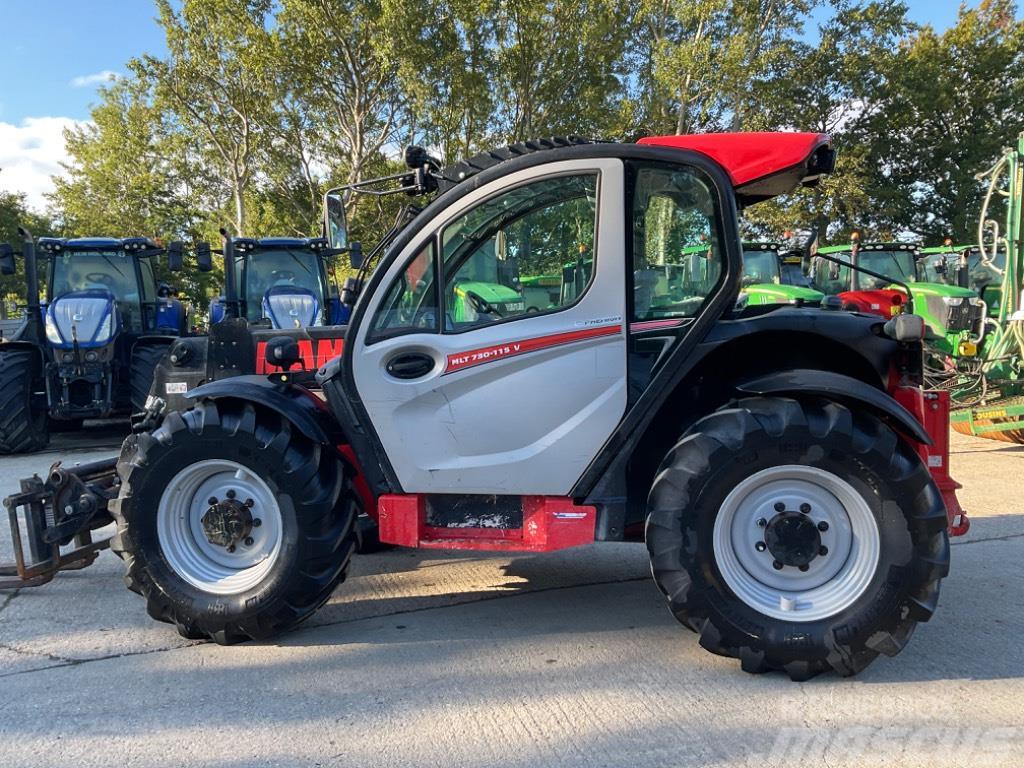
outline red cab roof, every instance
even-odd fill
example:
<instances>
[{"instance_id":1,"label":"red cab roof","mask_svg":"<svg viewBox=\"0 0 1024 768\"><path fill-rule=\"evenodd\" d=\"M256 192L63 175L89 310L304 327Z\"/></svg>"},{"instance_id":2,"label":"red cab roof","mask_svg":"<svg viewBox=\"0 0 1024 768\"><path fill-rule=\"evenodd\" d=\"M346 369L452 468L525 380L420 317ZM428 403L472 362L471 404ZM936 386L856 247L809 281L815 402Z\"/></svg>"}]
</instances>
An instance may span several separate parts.
<instances>
[{"instance_id":1,"label":"red cab roof","mask_svg":"<svg viewBox=\"0 0 1024 768\"><path fill-rule=\"evenodd\" d=\"M831 140L828 134L772 132L752 132L748 133L719 133L647 137L639 140L638 144L690 150L704 154L724 168L738 192L750 202L788 192L801 183L814 184L820 175L831 171L834 164L834 154L831 149Z\"/></svg>"}]
</instances>

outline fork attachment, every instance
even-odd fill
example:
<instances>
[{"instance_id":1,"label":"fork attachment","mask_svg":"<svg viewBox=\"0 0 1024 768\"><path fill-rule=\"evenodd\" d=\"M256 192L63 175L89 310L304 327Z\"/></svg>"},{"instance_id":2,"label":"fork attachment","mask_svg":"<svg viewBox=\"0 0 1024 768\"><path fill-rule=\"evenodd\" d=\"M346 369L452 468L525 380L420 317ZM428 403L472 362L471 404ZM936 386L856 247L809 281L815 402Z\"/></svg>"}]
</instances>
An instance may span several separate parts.
<instances>
[{"instance_id":1,"label":"fork attachment","mask_svg":"<svg viewBox=\"0 0 1024 768\"><path fill-rule=\"evenodd\" d=\"M21 491L5 498L2 502L7 509L15 562L0 564L0 589L15 589L42 585L52 580L58 571L83 569L95 561L100 551L109 547L110 537L93 542L92 532L113 522L108 510L109 501L116 497L120 482L116 470L117 458L109 458L66 468L59 461L52 465L44 481L37 475L19 480Z\"/></svg>"}]
</instances>

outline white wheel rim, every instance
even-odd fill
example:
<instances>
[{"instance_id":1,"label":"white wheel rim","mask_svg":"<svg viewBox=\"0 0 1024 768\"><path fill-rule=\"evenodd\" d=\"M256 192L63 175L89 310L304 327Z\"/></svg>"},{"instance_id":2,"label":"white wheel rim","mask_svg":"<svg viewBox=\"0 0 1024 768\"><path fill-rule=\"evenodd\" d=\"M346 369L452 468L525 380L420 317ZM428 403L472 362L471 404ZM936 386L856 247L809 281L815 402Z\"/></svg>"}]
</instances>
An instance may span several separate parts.
<instances>
[{"instance_id":1,"label":"white wheel rim","mask_svg":"<svg viewBox=\"0 0 1024 768\"><path fill-rule=\"evenodd\" d=\"M868 501L848 483L830 472L814 467L799 465L783 465L759 471L738 484L723 502L714 525L713 546L717 566L727 585L740 600L762 614L785 621L810 622L836 615L850 606L865 592L876 572L880 554L880 534ZM806 564L806 571L790 565L775 569L776 556L764 545L767 530L780 515L779 503L790 514L809 504L809 512L803 513L819 530L820 543L828 551Z\"/></svg>"},{"instance_id":2,"label":"white wheel rim","mask_svg":"<svg viewBox=\"0 0 1024 768\"><path fill-rule=\"evenodd\" d=\"M164 558L177 574L191 585L212 594L229 595L243 593L260 583L274 566L281 551L283 524L279 505L268 485L249 468L232 461L215 459L196 462L178 472L165 488L157 507L157 535ZM241 502L252 500L250 512L254 522L246 540L238 543L233 552L222 546L210 542L203 531L202 519L210 507L210 500L231 498L231 493Z\"/></svg>"}]
</instances>

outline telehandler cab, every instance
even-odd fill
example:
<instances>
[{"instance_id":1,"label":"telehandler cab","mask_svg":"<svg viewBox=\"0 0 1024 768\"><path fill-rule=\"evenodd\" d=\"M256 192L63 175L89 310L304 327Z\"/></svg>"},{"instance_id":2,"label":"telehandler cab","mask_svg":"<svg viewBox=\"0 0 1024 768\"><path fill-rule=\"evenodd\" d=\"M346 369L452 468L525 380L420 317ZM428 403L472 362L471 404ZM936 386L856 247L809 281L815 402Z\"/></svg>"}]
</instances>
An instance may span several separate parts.
<instances>
[{"instance_id":1,"label":"telehandler cab","mask_svg":"<svg viewBox=\"0 0 1024 768\"><path fill-rule=\"evenodd\" d=\"M544 552L600 541L646 541L655 580L675 616L715 653L736 657L748 673L778 669L799 680L827 670L852 676L881 653L894 656L934 610L949 563L949 536L967 529L948 470L946 395L922 390L921 322L781 306L737 307L743 265L737 209L816 181L835 164L828 136L814 134L723 134L652 137L631 145L568 138L533 141L488 152L445 169L419 152L393 190L436 197L389 236L373 272L364 263L341 353L315 373L324 397L313 396L292 371L300 357L293 340L267 343L269 375L232 377L187 392L193 407L165 415L157 428L126 440L111 486L81 492L118 526L111 546L125 561L127 586L146 600L148 612L188 637L227 643L274 636L310 616L344 579L355 545L353 524L361 509L377 520L385 543L420 548ZM580 286L540 312L516 308L459 318L451 309L460 278L495 257L498 237L526 275L577 258ZM662 280L684 247L709 242L712 257L689 265L685 280ZM343 205L326 200L325 227L337 248L344 245Z\"/></svg>"}]
</instances>

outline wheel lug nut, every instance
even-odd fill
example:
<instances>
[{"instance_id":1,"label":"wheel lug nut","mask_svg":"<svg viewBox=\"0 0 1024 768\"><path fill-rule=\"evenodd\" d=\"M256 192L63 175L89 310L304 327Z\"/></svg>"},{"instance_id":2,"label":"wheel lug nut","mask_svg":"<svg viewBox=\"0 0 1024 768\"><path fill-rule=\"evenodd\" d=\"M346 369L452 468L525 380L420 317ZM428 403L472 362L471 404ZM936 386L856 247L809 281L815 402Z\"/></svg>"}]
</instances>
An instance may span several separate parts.
<instances>
[{"instance_id":1,"label":"wheel lug nut","mask_svg":"<svg viewBox=\"0 0 1024 768\"><path fill-rule=\"evenodd\" d=\"M775 503L774 506L775 511L782 513L781 512L785 511L785 503L780 501Z\"/></svg>"},{"instance_id":2,"label":"wheel lug nut","mask_svg":"<svg viewBox=\"0 0 1024 768\"><path fill-rule=\"evenodd\" d=\"M820 532L825 532L829 530L829 525L826 521L822 521L818 523L817 527Z\"/></svg>"},{"instance_id":3,"label":"wheel lug nut","mask_svg":"<svg viewBox=\"0 0 1024 768\"><path fill-rule=\"evenodd\" d=\"M262 524L262 520L258 518L254 518L252 522L252 526L255 527L260 527Z\"/></svg>"},{"instance_id":4,"label":"wheel lug nut","mask_svg":"<svg viewBox=\"0 0 1024 768\"><path fill-rule=\"evenodd\" d=\"M774 561L773 561L772 565L775 570L780 570L784 567L782 563L780 561L776 560Z\"/></svg>"},{"instance_id":5,"label":"wheel lug nut","mask_svg":"<svg viewBox=\"0 0 1024 768\"><path fill-rule=\"evenodd\" d=\"M760 552L764 552L766 549L766 545L764 541L759 541L755 543L755 547L756 551Z\"/></svg>"},{"instance_id":6,"label":"wheel lug nut","mask_svg":"<svg viewBox=\"0 0 1024 768\"><path fill-rule=\"evenodd\" d=\"M821 546L819 549L818 553L820 556L824 556L828 554L828 550L827 546Z\"/></svg>"},{"instance_id":7,"label":"wheel lug nut","mask_svg":"<svg viewBox=\"0 0 1024 768\"><path fill-rule=\"evenodd\" d=\"M760 527L766 527L767 523L766 519L764 518L759 518L756 522L757 526Z\"/></svg>"},{"instance_id":8,"label":"wheel lug nut","mask_svg":"<svg viewBox=\"0 0 1024 768\"><path fill-rule=\"evenodd\" d=\"M808 564L804 564L799 566L799 570L802 572L806 572L810 569Z\"/></svg>"},{"instance_id":9,"label":"wheel lug nut","mask_svg":"<svg viewBox=\"0 0 1024 768\"><path fill-rule=\"evenodd\" d=\"M208 504L212 506L213 505L217 505L218 501L217 497L214 496L210 496L208 500Z\"/></svg>"},{"instance_id":10,"label":"wheel lug nut","mask_svg":"<svg viewBox=\"0 0 1024 768\"><path fill-rule=\"evenodd\" d=\"M236 552L236 546L234 545L229 545L227 548L227 552L232 553Z\"/></svg>"},{"instance_id":11,"label":"wheel lug nut","mask_svg":"<svg viewBox=\"0 0 1024 768\"><path fill-rule=\"evenodd\" d=\"M244 542L246 546L252 546L254 542L254 538L250 536L245 538Z\"/></svg>"},{"instance_id":12,"label":"wheel lug nut","mask_svg":"<svg viewBox=\"0 0 1024 768\"><path fill-rule=\"evenodd\" d=\"M801 513L807 514L811 512L811 505L805 502L801 504L799 508Z\"/></svg>"},{"instance_id":13,"label":"wheel lug nut","mask_svg":"<svg viewBox=\"0 0 1024 768\"><path fill-rule=\"evenodd\" d=\"M232 499L236 498L236 492L233 490L228 490L226 493L227 498Z\"/></svg>"},{"instance_id":14,"label":"wheel lug nut","mask_svg":"<svg viewBox=\"0 0 1024 768\"><path fill-rule=\"evenodd\" d=\"M251 498L247 498L245 502L244 503L246 507L251 508L254 506L254 500Z\"/></svg>"}]
</instances>

